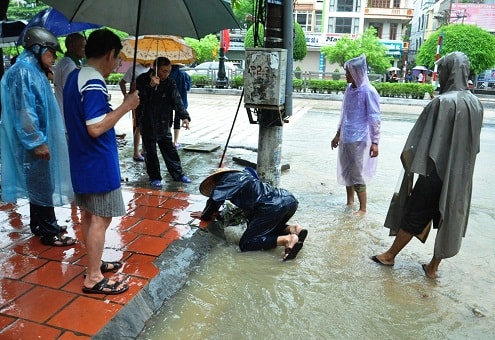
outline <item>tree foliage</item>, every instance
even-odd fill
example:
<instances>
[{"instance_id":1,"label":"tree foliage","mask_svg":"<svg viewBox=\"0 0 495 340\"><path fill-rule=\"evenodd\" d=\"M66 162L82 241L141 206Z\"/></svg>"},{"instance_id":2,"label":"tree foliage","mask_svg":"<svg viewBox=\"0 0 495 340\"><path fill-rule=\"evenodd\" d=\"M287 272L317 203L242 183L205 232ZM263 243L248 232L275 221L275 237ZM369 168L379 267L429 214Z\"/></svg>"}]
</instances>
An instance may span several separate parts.
<instances>
[{"instance_id":1,"label":"tree foliage","mask_svg":"<svg viewBox=\"0 0 495 340\"><path fill-rule=\"evenodd\" d=\"M337 63L343 67L345 62L350 59L354 58L364 53L366 57L368 65L373 72L378 73L384 73L388 67L390 67L392 58L387 56L386 53L387 49L380 41L376 34L376 28L371 27L364 31L362 36L352 39L348 36L345 36L338 40L336 44L332 46L325 46L321 48L321 51L325 56L329 63Z\"/></svg>"},{"instance_id":2,"label":"tree foliage","mask_svg":"<svg viewBox=\"0 0 495 340\"><path fill-rule=\"evenodd\" d=\"M251 23L251 18L253 14L254 8L254 1L252 0L235 0L237 1L232 1L232 5L234 14L241 25L241 27L247 28Z\"/></svg>"},{"instance_id":3,"label":"tree foliage","mask_svg":"<svg viewBox=\"0 0 495 340\"><path fill-rule=\"evenodd\" d=\"M185 37L185 41L189 44L196 54L196 62L199 64L203 62L208 61L218 60L219 54L218 56L220 46L220 42L216 35L211 34L204 37L199 40L193 38Z\"/></svg>"},{"instance_id":4,"label":"tree foliage","mask_svg":"<svg viewBox=\"0 0 495 340\"><path fill-rule=\"evenodd\" d=\"M303 60L307 53L307 48L305 35L299 23L294 22L295 37L293 51L293 59L297 61L298 60ZM259 47L263 46L262 42L264 41L264 27L262 24L258 24L258 33L259 35L257 44L255 44L254 33L254 24L247 30L244 41L244 47L247 48Z\"/></svg>"},{"instance_id":5,"label":"tree foliage","mask_svg":"<svg viewBox=\"0 0 495 340\"><path fill-rule=\"evenodd\" d=\"M416 60L416 65L423 65L433 69L436 58L436 54L439 35L443 33L441 56L445 55L451 52L458 51L465 53L469 58L471 65L471 74L477 74L495 66L495 36L483 29L475 25L461 24L452 24L443 27L431 35L420 48L417 55Z\"/></svg>"},{"instance_id":6,"label":"tree foliage","mask_svg":"<svg viewBox=\"0 0 495 340\"><path fill-rule=\"evenodd\" d=\"M34 6L14 6L16 5L9 6L7 13L7 17L9 20L13 20L14 18L20 20L24 20L28 21L40 11L44 9L50 7L42 3L39 4L34 4Z\"/></svg>"}]
</instances>

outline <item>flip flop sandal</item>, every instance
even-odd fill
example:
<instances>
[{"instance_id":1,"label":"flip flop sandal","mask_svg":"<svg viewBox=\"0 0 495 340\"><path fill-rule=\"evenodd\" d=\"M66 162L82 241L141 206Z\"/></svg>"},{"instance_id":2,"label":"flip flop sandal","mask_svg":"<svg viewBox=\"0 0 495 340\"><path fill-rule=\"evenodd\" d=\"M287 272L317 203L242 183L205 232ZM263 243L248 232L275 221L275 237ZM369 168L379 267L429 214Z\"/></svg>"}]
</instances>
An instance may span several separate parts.
<instances>
[{"instance_id":1,"label":"flip flop sandal","mask_svg":"<svg viewBox=\"0 0 495 340\"><path fill-rule=\"evenodd\" d=\"M123 293L128 290L129 286L120 282L116 282L113 284L108 284L109 279L105 278L104 277L101 281L96 284L91 288L90 288L83 286L82 291L87 294L97 294L114 295ZM120 284L121 285L121 289L117 289L117 288Z\"/></svg>"},{"instance_id":2,"label":"flip flop sandal","mask_svg":"<svg viewBox=\"0 0 495 340\"><path fill-rule=\"evenodd\" d=\"M119 269L123 266L123 263L118 261L112 262L107 262L102 260L101 263L100 269L102 273L110 272L115 271Z\"/></svg>"},{"instance_id":3,"label":"flip flop sandal","mask_svg":"<svg viewBox=\"0 0 495 340\"><path fill-rule=\"evenodd\" d=\"M61 233L53 236L42 236L40 239L42 244L52 246L60 246L60 247L72 245L76 243L76 240L70 237L63 237ZM56 243L59 242L58 244Z\"/></svg>"},{"instance_id":4,"label":"flip flop sandal","mask_svg":"<svg viewBox=\"0 0 495 340\"><path fill-rule=\"evenodd\" d=\"M299 232L298 236L299 242L304 243L305 240L308 234L308 230L307 229L303 229Z\"/></svg>"},{"instance_id":5,"label":"flip flop sandal","mask_svg":"<svg viewBox=\"0 0 495 340\"><path fill-rule=\"evenodd\" d=\"M295 259L295 258L300 250L302 249L303 245L303 243L299 241L291 248L286 248L285 251L285 255L283 259L285 261Z\"/></svg>"}]
</instances>

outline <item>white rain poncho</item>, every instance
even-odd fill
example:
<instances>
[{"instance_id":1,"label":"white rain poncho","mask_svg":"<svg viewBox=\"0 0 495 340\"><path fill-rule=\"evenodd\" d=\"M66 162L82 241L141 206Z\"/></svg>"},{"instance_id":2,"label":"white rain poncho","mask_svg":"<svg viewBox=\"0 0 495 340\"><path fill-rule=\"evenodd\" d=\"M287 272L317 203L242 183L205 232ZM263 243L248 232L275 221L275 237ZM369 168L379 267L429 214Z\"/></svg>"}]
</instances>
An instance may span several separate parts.
<instances>
[{"instance_id":1,"label":"white rain poncho","mask_svg":"<svg viewBox=\"0 0 495 340\"><path fill-rule=\"evenodd\" d=\"M344 66L350 73L354 80L356 87L351 84L348 85L344 95L340 121L338 128L340 132L340 137L338 154L337 173L338 183L347 186L351 186L359 184L363 185L374 176L377 164L377 157L370 158L370 147L372 142L378 144L380 137L381 111L379 101L379 96L375 88L370 84L367 73L366 56L364 54L359 57L347 61Z\"/></svg>"},{"instance_id":2,"label":"white rain poncho","mask_svg":"<svg viewBox=\"0 0 495 340\"><path fill-rule=\"evenodd\" d=\"M25 50L17 59L15 64L6 72L1 81L1 93L2 109L0 125L0 137L2 169L1 174L2 200L6 202L15 202L17 198L28 197L31 203L43 206L59 206L70 202L73 194L70 180L68 152L64 126L61 113L50 84L35 55L29 50ZM49 161L35 158L33 149L43 144L48 145L51 157Z\"/></svg>"}]
</instances>

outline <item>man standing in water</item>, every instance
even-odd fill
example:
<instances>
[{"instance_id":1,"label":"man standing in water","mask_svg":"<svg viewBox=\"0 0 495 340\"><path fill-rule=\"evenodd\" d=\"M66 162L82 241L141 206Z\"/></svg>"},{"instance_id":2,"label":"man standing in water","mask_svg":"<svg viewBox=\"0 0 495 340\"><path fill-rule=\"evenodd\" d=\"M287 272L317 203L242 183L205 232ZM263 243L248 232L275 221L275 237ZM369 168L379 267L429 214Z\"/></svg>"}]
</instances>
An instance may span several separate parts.
<instances>
[{"instance_id":1,"label":"man standing in water","mask_svg":"<svg viewBox=\"0 0 495 340\"><path fill-rule=\"evenodd\" d=\"M414 235L424 242L427 236L431 222L438 229L433 256L430 263L421 265L427 278L435 278L442 259L452 257L458 253L467 227L472 191L472 180L476 157L480 148L480 134L483 117L483 108L478 98L468 90L468 78L470 71L470 64L466 55L460 52L452 52L437 61L439 75L440 95L432 100L424 109L411 131L401 155L401 159L405 173L399 192L392 200L384 226L391 229L390 234L396 236L392 246L382 254L370 257L376 263L387 266L393 266L396 255L409 243ZM414 173L420 175L411 192Z\"/></svg>"},{"instance_id":2,"label":"man standing in water","mask_svg":"<svg viewBox=\"0 0 495 340\"><path fill-rule=\"evenodd\" d=\"M344 66L348 85L344 95L341 116L336 135L331 142L332 149L339 147L337 169L337 175L338 183L346 186L347 200L347 205L353 205L356 192L360 205L357 215L366 213L367 205L366 181L374 176L376 168L380 135L381 113L379 102L379 96L376 90L370 83L367 75L368 71L365 54L346 62Z\"/></svg>"}]
</instances>

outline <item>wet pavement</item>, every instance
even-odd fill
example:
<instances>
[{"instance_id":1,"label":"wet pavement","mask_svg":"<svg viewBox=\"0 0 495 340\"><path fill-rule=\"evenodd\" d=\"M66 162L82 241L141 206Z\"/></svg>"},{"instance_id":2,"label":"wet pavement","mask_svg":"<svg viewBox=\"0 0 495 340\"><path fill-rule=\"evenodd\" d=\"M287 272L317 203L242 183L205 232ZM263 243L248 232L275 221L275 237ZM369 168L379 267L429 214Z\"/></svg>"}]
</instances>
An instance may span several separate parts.
<instances>
[{"instance_id":1,"label":"wet pavement","mask_svg":"<svg viewBox=\"0 0 495 340\"><path fill-rule=\"evenodd\" d=\"M193 91L190 95L191 131L181 131L182 148L180 152L185 173L194 181L189 185L171 181L163 165L164 187L160 190L154 190L149 186L144 164L132 160L130 115L123 118L116 127L118 131L126 134L120 152L122 167L123 191L127 212L125 216L114 219L108 230L103 259L109 261L122 260L125 264L119 273L110 273L105 276L127 277L130 290L120 295L88 295L81 292L86 260L86 252L81 242L69 247L52 247L43 245L29 231L29 206L27 200L20 200L15 204L0 204L0 283L1 287L0 306L0 339L67 339L136 337L147 321L167 299L174 295L185 283L189 273L195 270L209 249L221 240L212 233L203 232L206 224L197 225L189 216L191 211L201 210L206 199L198 194L198 186L202 179L220 164L232 167L241 167L232 161L233 156L254 160L258 138L258 126L249 123L245 110L239 103L239 92L225 92L221 95ZM294 98L293 122L310 110L339 111L340 105L338 98L320 96L321 100L315 100L308 96ZM414 119L428 101L386 100L381 106L385 114L401 113L402 117ZM78 209L72 206L55 208L59 223L68 225L69 235L82 240ZM214 152L196 152L183 150L200 142L216 147ZM485 123L495 124L491 98L486 98ZM221 155L232 126L232 135L224 160ZM112 91L112 101L118 103L122 99L119 91Z\"/></svg>"}]
</instances>

